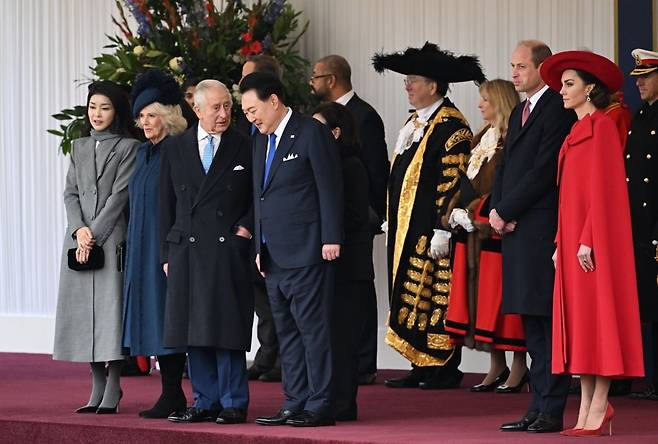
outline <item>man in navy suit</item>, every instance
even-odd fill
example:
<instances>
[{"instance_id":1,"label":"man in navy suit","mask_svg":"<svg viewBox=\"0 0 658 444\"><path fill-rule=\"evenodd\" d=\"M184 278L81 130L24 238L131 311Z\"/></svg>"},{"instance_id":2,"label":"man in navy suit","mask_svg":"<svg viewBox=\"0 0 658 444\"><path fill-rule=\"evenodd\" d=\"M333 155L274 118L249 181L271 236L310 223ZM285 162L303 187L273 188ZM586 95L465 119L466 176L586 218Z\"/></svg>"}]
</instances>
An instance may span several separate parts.
<instances>
[{"instance_id":1,"label":"man in navy suit","mask_svg":"<svg viewBox=\"0 0 658 444\"><path fill-rule=\"evenodd\" d=\"M369 223L373 238L377 234L382 233L380 227L385 218L386 207L387 184L390 167L382 119L374 108L356 94L352 87L350 66L346 59L338 55L329 55L318 60L314 66L310 84L315 95L323 101L333 101L346 106L352 114L356 123L360 147L359 156L368 171L369 193ZM361 314L361 335L353 339L358 342L358 371L360 384L373 384L375 380L377 366L378 322L377 298L373 279L368 285L368 289L356 303Z\"/></svg>"},{"instance_id":2,"label":"man in navy suit","mask_svg":"<svg viewBox=\"0 0 658 444\"><path fill-rule=\"evenodd\" d=\"M576 117L573 111L565 110L560 95L548 88L539 75L540 64L552 54L547 45L538 41L522 41L512 53L512 78L516 90L526 94L527 99L516 107L510 116L502 163L498 168L490 204L490 224L502 236L503 280L503 312L522 315L526 344L531 358L530 379L533 395L531 403L525 414L519 421L503 424L501 431L556 432L562 430L562 419L570 383L569 375L551 375L552 337L552 306L554 275L554 266L551 258L555 249L554 240L557 228L557 211L558 189L556 184L558 152Z\"/></svg>"},{"instance_id":3,"label":"man in navy suit","mask_svg":"<svg viewBox=\"0 0 658 444\"><path fill-rule=\"evenodd\" d=\"M282 83L274 74L255 72L243 78L240 85L242 108L250 122L256 125L260 134L253 142L253 179L257 264L264 275L280 346L283 386L286 399L282 407L274 416L257 418L256 422L263 425L322 426L335 424L332 401L331 308L334 289L332 261L339 257L343 233L343 197L340 160L329 130L318 121L295 112L285 105Z\"/></svg>"}]
</instances>

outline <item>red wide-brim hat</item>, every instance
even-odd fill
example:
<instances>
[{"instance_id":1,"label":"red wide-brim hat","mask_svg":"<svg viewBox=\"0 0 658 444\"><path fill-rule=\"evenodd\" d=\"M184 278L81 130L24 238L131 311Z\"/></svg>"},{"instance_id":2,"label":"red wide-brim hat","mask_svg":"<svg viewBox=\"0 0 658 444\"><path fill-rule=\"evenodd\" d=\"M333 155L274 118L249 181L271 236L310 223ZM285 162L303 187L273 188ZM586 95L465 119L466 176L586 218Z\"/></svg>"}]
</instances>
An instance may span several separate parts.
<instances>
[{"instance_id":1,"label":"red wide-brim hat","mask_svg":"<svg viewBox=\"0 0 658 444\"><path fill-rule=\"evenodd\" d=\"M620 89L624 82L623 74L619 67L613 62L607 58L597 54L587 51L565 51L553 55L547 58L542 64L540 68L540 74L545 83L552 89L559 92L562 87L561 77L563 72L568 69L575 69L587 72L591 74L601 81L611 94Z\"/></svg>"}]
</instances>

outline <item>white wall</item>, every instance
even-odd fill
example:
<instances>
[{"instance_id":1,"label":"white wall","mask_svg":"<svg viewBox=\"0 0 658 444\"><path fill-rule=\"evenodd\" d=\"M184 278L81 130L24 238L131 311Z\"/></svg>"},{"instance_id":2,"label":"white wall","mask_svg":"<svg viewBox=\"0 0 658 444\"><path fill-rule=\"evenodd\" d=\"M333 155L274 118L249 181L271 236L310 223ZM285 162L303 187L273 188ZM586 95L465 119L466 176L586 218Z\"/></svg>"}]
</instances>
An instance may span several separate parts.
<instances>
[{"instance_id":1,"label":"white wall","mask_svg":"<svg viewBox=\"0 0 658 444\"><path fill-rule=\"evenodd\" d=\"M51 348L62 238L65 225L65 216L61 197L68 160L57 151L57 138L44 132L58 124L50 115L65 107L84 103L87 86L77 87L73 80L87 78L92 60L108 42L104 35L118 33L110 18L116 13L113 0L23 0L2 2L3 12L0 16L0 83L3 87L0 111L0 351L50 352ZM488 78L509 78L509 56L518 39L534 38L544 39L555 51L585 47L612 58L614 54L614 0L420 0L403 2L391 0L291 0L292 4L312 21L308 32L301 42L301 53L312 61L330 53L342 54L352 64L354 89L380 112L386 127L388 143L391 147L409 107L403 89L402 76L394 73L376 74L369 63L376 51L390 52L420 45L429 40L455 52L479 55ZM477 111L478 90L472 83L452 85L449 95L476 129L481 123ZM379 238L375 250L379 301L380 335L383 339L387 302L383 241ZM380 341L380 368L407 367L407 363ZM462 367L466 370L486 369L486 356L466 352Z\"/></svg>"}]
</instances>

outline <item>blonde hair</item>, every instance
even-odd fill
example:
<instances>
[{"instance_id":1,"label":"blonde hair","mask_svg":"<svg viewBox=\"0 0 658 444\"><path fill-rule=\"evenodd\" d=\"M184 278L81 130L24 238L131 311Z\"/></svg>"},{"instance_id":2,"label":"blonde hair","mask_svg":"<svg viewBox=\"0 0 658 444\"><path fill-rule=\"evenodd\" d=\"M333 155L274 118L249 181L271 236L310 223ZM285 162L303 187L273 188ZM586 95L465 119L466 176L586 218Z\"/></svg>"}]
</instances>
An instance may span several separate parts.
<instances>
[{"instance_id":1,"label":"blonde hair","mask_svg":"<svg viewBox=\"0 0 658 444\"><path fill-rule=\"evenodd\" d=\"M167 135L176 135L182 133L187 127L187 120L182 116L182 111L179 105L164 105L158 102L155 102L149 105L153 105L153 113L160 117L164 126ZM135 121L137 127L143 128L138 117Z\"/></svg>"},{"instance_id":2,"label":"blonde hair","mask_svg":"<svg viewBox=\"0 0 658 444\"><path fill-rule=\"evenodd\" d=\"M488 100L494 108L496 113L496 120L494 125L498 128L503 139L506 134L508 126L508 120L513 109L520 101L518 93L515 89L513 83L509 81L501 79L493 79L482 83L479 88L480 94L486 94Z\"/></svg>"}]
</instances>

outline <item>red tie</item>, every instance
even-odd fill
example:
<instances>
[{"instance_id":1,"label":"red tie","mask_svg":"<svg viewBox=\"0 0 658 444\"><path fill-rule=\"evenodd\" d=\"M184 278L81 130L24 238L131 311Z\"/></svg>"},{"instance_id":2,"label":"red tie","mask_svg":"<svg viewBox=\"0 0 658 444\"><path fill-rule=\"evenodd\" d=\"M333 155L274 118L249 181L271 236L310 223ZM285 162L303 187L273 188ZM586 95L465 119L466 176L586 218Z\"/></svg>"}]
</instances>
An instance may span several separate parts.
<instances>
[{"instance_id":1,"label":"red tie","mask_svg":"<svg viewBox=\"0 0 658 444\"><path fill-rule=\"evenodd\" d=\"M524 126L529 117L530 113L530 100L526 99L524 107L522 113L522 118L521 122L522 126Z\"/></svg>"}]
</instances>

